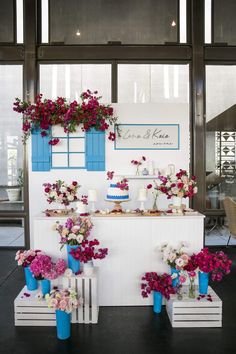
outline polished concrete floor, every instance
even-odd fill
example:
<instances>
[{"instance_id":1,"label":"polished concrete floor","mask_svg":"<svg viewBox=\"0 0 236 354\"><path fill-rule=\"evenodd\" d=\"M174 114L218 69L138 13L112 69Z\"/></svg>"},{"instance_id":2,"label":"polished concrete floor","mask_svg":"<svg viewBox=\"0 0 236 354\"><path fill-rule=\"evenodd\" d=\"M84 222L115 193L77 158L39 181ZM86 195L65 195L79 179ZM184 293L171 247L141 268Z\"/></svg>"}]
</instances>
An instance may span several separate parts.
<instances>
[{"instance_id":1,"label":"polished concrete floor","mask_svg":"<svg viewBox=\"0 0 236 354\"><path fill-rule=\"evenodd\" d=\"M14 261L14 251L0 251L0 354L44 354L48 353L103 354L190 354L198 353L203 354L236 354L236 248L225 249L233 261L232 273L220 283L213 283L212 286L223 301L223 328L173 329L170 324L164 308L160 315L154 315L151 307L107 307L100 308L99 321L98 325L72 325L72 337L66 341L57 341L54 327L14 327L14 311L13 302L24 283L22 268L16 268Z\"/></svg>"}]
</instances>

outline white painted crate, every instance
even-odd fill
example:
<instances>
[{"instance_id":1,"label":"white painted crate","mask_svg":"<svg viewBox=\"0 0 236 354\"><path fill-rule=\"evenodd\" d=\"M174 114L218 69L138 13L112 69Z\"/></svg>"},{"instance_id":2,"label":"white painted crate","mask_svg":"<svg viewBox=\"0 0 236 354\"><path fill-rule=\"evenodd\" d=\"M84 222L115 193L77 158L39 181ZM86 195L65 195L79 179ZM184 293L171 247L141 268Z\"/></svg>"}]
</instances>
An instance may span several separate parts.
<instances>
[{"instance_id":1,"label":"white painted crate","mask_svg":"<svg viewBox=\"0 0 236 354\"><path fill-rule=\"evenodd\" d=\"M15 322L16 326L56 326L55 312L53 309L49 309L44 299L40 300L36 298L37 294L40 293L40 290L28 291L26 285L24 287L16 298L14 302ZM30 297L24 296L24 293L30 294Z\"/></svg>"},{"instance_id":2,"label":"white painted crate","mask_svg":"<svg viewBox=\"0 0 236 354\"><path fill-rule=\"evenodd\" d=\"M176 295L171 295L171 299L166 302L166 308L172 327L222 327L222 301L213 290L210 286L208 292L211 296L213 301L211 302L204 298L200 300L194 299L190 299L188 296L188 287L184 285L183 290L183 300L178 300ZM196 288L196 294L198 294L198 288Z\"/></svg>"},{"instance_id":3,"label":"white painted crate","mask_svg":"<svg viewBox=\"0 0 236 354\"><path fill-rule=\"evenodd\" d=\"M14 301L15 323L16 326L56 326L55 313L54 309L49 309L44 299L39 300L36 296L40 293L40 289L33 291L28 291L25 286ZM62 282L63 288L68 287L72 287L83 297L83 305L72 312L71 323L98 323L98 314L99 310L98 303L98 292L97 285L98 269L95 267L93 276L84 276L83 274L69 278L63 277ZM28 297L24 296L24 292L31 295Z\"/></svg>"},{"instance_id":4,"label":"white painted crate","mask_svg":"<svg viewBox=\"0 0 236 354\"><path fill-rule=\"evenodd\" d=\"M72 312L72 318L71 323L97 323L98 321L99 306L98 305L98 269L96 266L94 269L93 275L89 276L84 276L83 273L78 276L73 276L70 278L63 277L63 288L69 287L73 287L76 291L78 293L82 296L83 300L83 306L81 306L77 309Z\"/></svg>"}]
</instances>

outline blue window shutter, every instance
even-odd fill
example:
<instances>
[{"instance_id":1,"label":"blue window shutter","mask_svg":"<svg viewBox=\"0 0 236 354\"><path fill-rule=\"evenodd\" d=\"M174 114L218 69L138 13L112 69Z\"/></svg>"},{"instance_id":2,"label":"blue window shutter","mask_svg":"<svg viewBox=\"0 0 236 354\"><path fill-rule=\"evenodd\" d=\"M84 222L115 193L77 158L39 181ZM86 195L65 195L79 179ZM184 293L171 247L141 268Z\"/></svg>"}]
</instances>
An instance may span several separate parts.
<instances>
[{"instance_id":1,"label":"blue window shutter","mask_svg":"<svg viewBox=\"0 0 236 354\"><path fill-rule=\"evenodd\" d=\"M86 169L89 171L105 171L105 132L103 131L97 131L93 128L94 129L90 129L90 131L86 132Z\"/></svg>"},{"instance_id":2,"label":"blue window shutter","mask_svg":"<svg viewBox=\"0 0 236 354\"><path fill-rule=\"evenodd\" d=\"M50 133L48 136L42 137L39 130L33 130L32 133L32 171L50 171L51 165L51 147L48 143L51 138Z\"/></svg>"}]
</instances>

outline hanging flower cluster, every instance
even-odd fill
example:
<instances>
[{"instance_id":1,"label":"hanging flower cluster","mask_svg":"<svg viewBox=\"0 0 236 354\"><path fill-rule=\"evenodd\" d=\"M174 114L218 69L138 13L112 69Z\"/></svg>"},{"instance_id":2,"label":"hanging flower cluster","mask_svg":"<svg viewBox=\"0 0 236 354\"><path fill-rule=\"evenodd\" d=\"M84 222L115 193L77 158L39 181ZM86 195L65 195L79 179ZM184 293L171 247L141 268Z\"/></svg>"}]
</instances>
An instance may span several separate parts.
<instances>
[{"instance_id":1,"label":"hanging flower cluster","mask_svg":"<svg viewBox=\"0 0 236 354\"><path fill-rule=\"evenodd\" d=\"M148 297L150 295L151 291L157 291L161 293L166 299L169 299L171 294L175 294L176 290L172 285L172 277L168 274L164 273L161 275L159 275L155 272L148 272L142 277L142 281L145 283L141 283L141 293L144 298Z\"/></svg>"},{"instance_id":2,"label":"hanging flower cluster","mask_svg":"<svg viewBox=\"0 0 236 354\"><path fill-rule=\"evenodd\" d=\"M45 183L43 184L45 196L47 197L47 201L50 205L53 201L54 202L65 205L66 206L70 204L70 203L78 200L77 194L77 190L81 187L80 186L77 181L73 181L70 185L67 185L64 181L60 180L57 180L54 184L49 183Z\"/></svg>"},{"instance_id":3,"label":"hanging flower cluster","mask_svg":"<svg viewBox=\"0 0 236 354\"><path fill-rule=\"evenodd\" d=\"M66 313L70 313L75 309L79 307L82 303L82 299L78 295L72 288L60 290L56 287L55 287L51 290L50 294L46 294L45 298L47 303L48 307L57 310L65 311Z\"/></svg>"},{"instance_id":4,"label":"hanging flower cluster","mask_svg":"<svg viewBox=\"0 0 236 354\"><path fill-rule=\"evenodd\" d=\"M192 198L197 192L197 188L196 177L194 176L190 177L187 172L188 171L184 170L180 169L180 171L174 175L163 176L159 176L157 182L157 184L159 191L167 195L168 200L169 199L173 196L175 196L183 198L188 198L186 197Z\"/></svg>"},{"instance_id":5,"label":"hanging flower cluster","mask_svg":"<svg viewBox=\"0 0 236 354\"><path fill-rule=\"evenodd\" d=\"M99 246L100 242L96 239L88 241L89 240L84 240L79 248L75 249L71 249L70 253L73 257L73 258L82 262L85 263L94 259L103 259L107 256L108 252L108 248L98 248L94 246Z\"/></svg>"},{"instance_id":6,"label":"hanging flower cluster","mask_svg":"<svg viewBox=\"0 0 236 354\"><path fill-rule=\"evenodd\" d=\"M31 250L18 250L16 254L15 259L17 262L18 266L26 267L30 265L37 255L37 254L41 252L40 250L35 250L29 249Z\"/></svg>"},{"instance_id":7,"label":"hanging flower cluster","mask_svg":"<svg viewBox=\"0 0 236 354\"><path fill-rule=\"evenodd\" d=\"M58 222L55 224L53 228L59 233L61 238L60 243L62 248L65 244L72 245L80 245L89 236L93 225L90 219L88 218L82 218L75 216L74 217L68 218L66 222L63 225Z\"/></svg>"},{"instance_id":8,"label":"hanging flower cluster","mask_svg":"<svg viewBox=\"0 0 236 354\"><path fill-rule=\"evenodd\" d=\"M81 103L75 101L68 103L65 98L59 97L55 100L46 99L42 99L43 95L41 94L36 96L34 105L25 101L22 101L17 97L13 105L13 110L19 113L23 114L23 142L25 142L33 130L39 130L42 136L47 136L51 127L55 125L59 125L64 128L64 131L72 133L76 131L76 130L79 125L83 131L88 131L93 128L98 131L104 131L108 129L110 124L114 124L118 120L113 114L113 108L109 105L105 105L100 103L101 96L97 96L98 92L96 91L92 92L88 90L80 95ZM113 132L109 136L109 140L115 140L115 136ZM55 139L50 141L51 146L57 144L59 140L55 141Z\"/></svg>"},{"instance_id":9,"label":"hanging flower cluster","mask_svg":"<svg viewBox=\"0 0 236 354\"><path fill-rule=\"evenodd\" d=\"M39 280L46 279L52 280L57 278L65 272L66 268L66 262L62 259L58 259L58 260L55 264L52 260L51 257L42 252L37 254L37 255L30 265L30 269L33 274L35 278Z\"/></svg>"}]
</instances>

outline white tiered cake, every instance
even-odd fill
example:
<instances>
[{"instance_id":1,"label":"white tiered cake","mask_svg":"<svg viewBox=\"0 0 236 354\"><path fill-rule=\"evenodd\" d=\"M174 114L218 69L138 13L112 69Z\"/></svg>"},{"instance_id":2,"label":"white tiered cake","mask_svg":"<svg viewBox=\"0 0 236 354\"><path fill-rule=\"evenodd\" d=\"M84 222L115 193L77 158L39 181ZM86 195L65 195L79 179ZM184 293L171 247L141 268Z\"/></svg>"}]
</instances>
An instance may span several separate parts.
<instances>
[{"instance_id":1,"label":"white tiered cake","mask_svg":"<svg viewBox=\"0 0 236 354\"><path fill-rule=\"evenodd\" d=\"M109 200L120 201L124 201L129 199L129 195L128 190L119 188L117 184L122 183L123 178L121 177L114 177L110 184L110 185L108 189L106 198Z\"/></svg>"}]
</instances>

